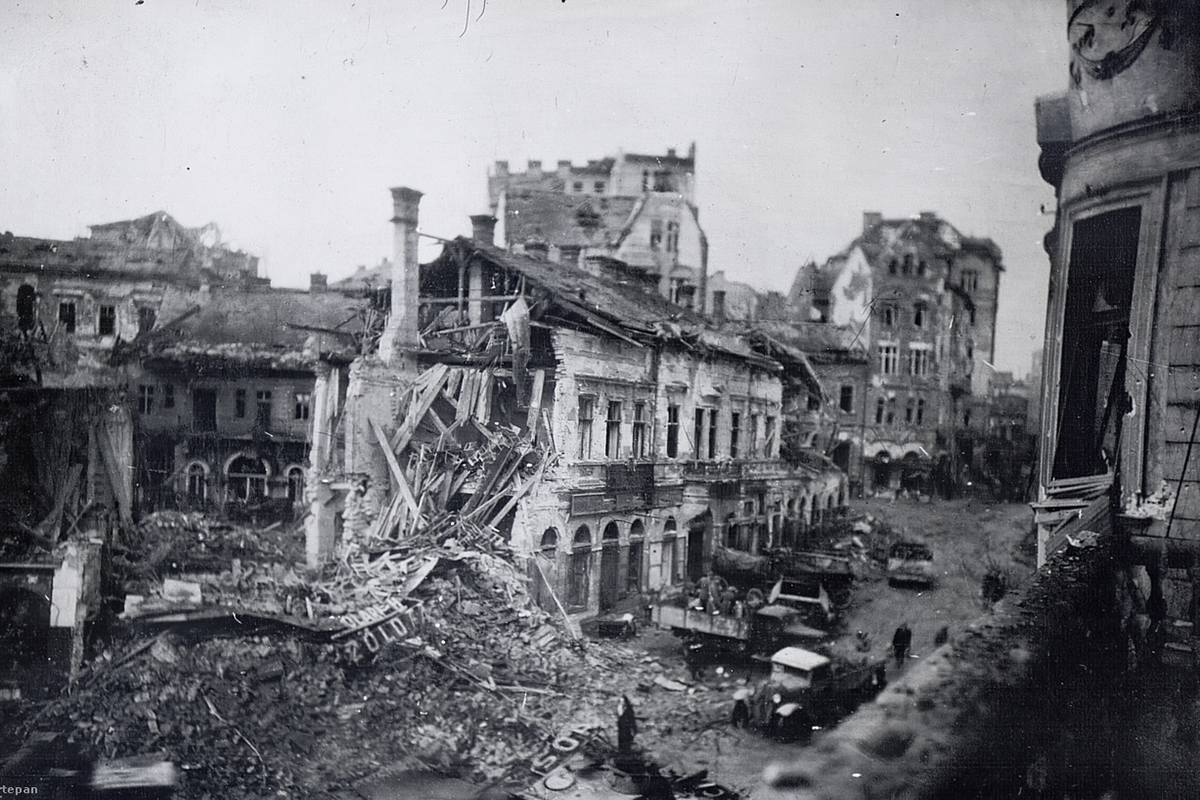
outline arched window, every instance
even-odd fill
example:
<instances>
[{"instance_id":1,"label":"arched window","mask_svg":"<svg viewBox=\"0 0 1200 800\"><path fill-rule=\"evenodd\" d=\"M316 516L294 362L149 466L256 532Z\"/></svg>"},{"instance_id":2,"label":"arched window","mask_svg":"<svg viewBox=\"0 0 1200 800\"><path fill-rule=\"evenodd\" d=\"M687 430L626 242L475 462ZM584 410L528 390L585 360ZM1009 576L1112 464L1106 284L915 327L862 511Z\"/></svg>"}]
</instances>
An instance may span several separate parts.
<instances>
[{"instance_id":1,"label":"arched window","mask_svg":"<svg viewBox=\"0 0 1200 800\"><path fill-rule=\"evenodd\" d=\"M33 329L36 321L36 292L33 287L27 284L23 284L18 288L16 305L18 320L19 330L26 331Z\"/></svg>"},{"instance_id":2,"label":"arched window","mask_svg":"<svg viewBox=\"0 0 1200 800\"><path fill-rule=\"evenodd\" d=\"M611 540L615 540L619 538L619 528L616 522L615 521L608 523L603 532L602 539L606 541Z\"/></svg>"},{"instance_id":3,"label":"arched window","mask_svg":"<svg viewBox=\"0 0 1200 800\"><path fill-rule=\"evenodd\" d=\"M193 463L187 467L187 497L190 505L201 506L206 503L208 491L207 476L207 470L202 463Z\"/></svg>"},{"instance_id":4,"label":"arched window","mask_svg":"<svg viewBox=\"0 0 1200 800\"><path fill-rule=\"evenodd\" d=\"M926 320L926 313L927 309L925 303L919 302L914 304L913 311L913 323L915 328L923 328Z\"/></svg>"},{"instance_id":5,"label":"arched window","mask_svg":"<svg viewBox=\"0 0 1200 800\"><path fill-rule=\"evenodd\" d=\"M543 554L552 556L557 548L558 540L558 533L555 528L551 527L545 530L541 538L540 549Z\"/></svg>"},{"instance_id":6,"label":"arched window","mask_svg":"<svg viewBox=\"0 0 1200 800\"><path fill-rule=\"evenodd\" d=\"M246 501L260 499L266 496L266 481L269 473L266 463L259 459L254 459L244 455L236 458L230 463L227 469L227 474L230 497L237 500Z\"/></svg>"},{"instance_id":7,"label":"arched window","mask_svg":"<svg viewBox=\"0 0 1200 800\"><path fill-rule=\"evenodd\" d=\"M568 605L577 608L587 607L588 603L590 578L591 544L591 533L586 525L581 525L575 532L573 540L573 548L570 560L570 569L568 589Z\"/></svg>"},{"instance_id":8,"label":"arched window","mask_svg":"<svg viewBox=\"0 0 1200 800\"><path fill-rule=\"evenodd\" d=\"M912 274L913 268L913 255L910 253L904 255L903 262L902 271L904 275L908 275Z\"/></svg>"},{"instance_id":9,"label":"arched window","mask_svg":"<svg viewBox=\"0 0 1200 800\"><path fill-rule=\"evenodd\" d=\"M288 483L288 498L291 502L296 503L300 502L304 499L305 480L304 469L298 466L292 466L287 470L286 475Z\"/></svg>"}]
</instances>

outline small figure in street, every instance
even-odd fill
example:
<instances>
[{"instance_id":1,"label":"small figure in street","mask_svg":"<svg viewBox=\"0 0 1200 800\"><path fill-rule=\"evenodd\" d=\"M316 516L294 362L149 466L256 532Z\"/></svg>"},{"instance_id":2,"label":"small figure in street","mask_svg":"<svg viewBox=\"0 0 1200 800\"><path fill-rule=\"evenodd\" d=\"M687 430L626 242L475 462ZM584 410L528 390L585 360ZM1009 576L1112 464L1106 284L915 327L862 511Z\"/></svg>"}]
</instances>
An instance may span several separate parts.
<instances>
[{"instance_id":1,"label":"small figure in street","mask_svg":"<svg viewBox=\"0 0 1200 800\"><path fill-rule=\"evenodd\" d=\"M942 626L935 635L934 642L935 647L939 647L947 643L949 638L949 631L948 626Z\"/></svg>"},{"instance_id":2,"label":"small figure in street","mask_svg":"<svg viewBox=\"0 0 1200 800\"><path fill-rule=\"evenodd\" d=\"M731 724L736 728L745 728L749 726L750 718L749 706L747 701L750 694L746 689L740 689L734 696L734 704L731 717Z\"/></svg>"},{"instance_id":3,"label":"small figure in street","mask_svg":"<svg viewBox=\"0 0 1200 800\"><path fill-rule=\"evenodd\" d=\"M895 659L897 668L901 667L906 659L910 649L912 640L912 632L906 622L900 625L895 631L892 642Z\"/></svg>"},{"instance_id":4,"label":"small figure in street","mask_svg":"<svg viewBox=\"0 0 1200 800\"><path fill-rule=\"evenodd\" d=\"M627 755L632 754L634 738L637 730L636 718L633 705L627 696L621 697L617 722L618 740L618 750L620 754Z\"/></svg>"}]
</instances>

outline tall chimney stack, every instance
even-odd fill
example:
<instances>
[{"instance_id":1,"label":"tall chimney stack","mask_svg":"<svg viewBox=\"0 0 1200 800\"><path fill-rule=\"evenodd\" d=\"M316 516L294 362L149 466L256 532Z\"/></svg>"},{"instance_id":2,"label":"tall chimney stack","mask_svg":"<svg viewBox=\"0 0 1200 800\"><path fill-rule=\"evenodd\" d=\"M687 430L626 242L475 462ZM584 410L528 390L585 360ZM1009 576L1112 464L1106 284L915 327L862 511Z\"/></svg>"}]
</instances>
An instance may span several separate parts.
<instances>
[{"instance_id":1,"label":"tall chimney stack","mask_svg":"<svg viewBox=\"0 0 1200 800\"><path fill-rule=\"evenodd\" d=\"M393 200L394 252L391 279L391 311L379 347L380 356L388 365L399 366L405 363L415 364L415 354L419 343L418 328L419 271L417 227L418 223L418 208L422 193L406 187L391 188Z\"/></svg>"},{"instance_id":2,"label":"tall chimney stack","mask_svg":"<svg viewBox=\"0 0 1200 800\"><path fill-rule=\"evenodd\" d=\"M474 243L493 247L495 239L495 228L498 221L496 217L490 214L481 214L470 216L472 226L473 238Z\"/></svg>"}]
</instances>

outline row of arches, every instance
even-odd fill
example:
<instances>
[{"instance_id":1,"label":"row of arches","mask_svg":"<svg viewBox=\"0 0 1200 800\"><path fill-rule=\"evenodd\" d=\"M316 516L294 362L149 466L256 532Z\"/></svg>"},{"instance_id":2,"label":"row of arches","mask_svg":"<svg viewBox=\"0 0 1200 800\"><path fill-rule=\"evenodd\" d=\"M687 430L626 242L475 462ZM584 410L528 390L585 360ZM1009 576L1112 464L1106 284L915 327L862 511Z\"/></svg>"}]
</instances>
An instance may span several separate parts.
<instances>
[{"instance_id":1,"label":"row of arches","mask_svg":"<svg viewBox=\"0 0 1200 800\"><path fill-rule=\"evenodd\" d=\"M193 460L186 465L183 476L183 494L189 507L202 508L214 502L249 504L277 496L297 504L303 501L305 484L305 469L299 464L286 465L279 476L275 476L271 463L266 459L246 453L236 453L226 458L218 474L207 461L200 459ZM281 481L283 486L274 488Z\"/></svg>"},{"instance_id":2,"label":"row of arches","mask_svg":"<svg viewBox=\"0 0 1200 800\"><path fill-rule=\"evenodd\" d=\"M538 555L551 575L546 578L563 591L565 604L573 610L582 610L596 604L603 613L622 597L681 583L684 579L688 561L688 537L681 532L675 517L667 517L660 528L648 532L646 521L639 519L628 521L612 520L600 527L598 538L591 524L578 524L567 537L552 525L544 530L538 544Z\"/></svg>"}]
</instances>

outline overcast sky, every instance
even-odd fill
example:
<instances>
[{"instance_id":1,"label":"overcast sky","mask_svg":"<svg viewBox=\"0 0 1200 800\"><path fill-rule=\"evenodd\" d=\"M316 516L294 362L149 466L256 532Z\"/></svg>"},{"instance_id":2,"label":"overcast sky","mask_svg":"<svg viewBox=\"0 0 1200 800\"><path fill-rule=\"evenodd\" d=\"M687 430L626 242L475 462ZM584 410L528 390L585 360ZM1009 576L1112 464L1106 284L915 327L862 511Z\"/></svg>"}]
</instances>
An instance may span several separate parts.
<instances>
[{"instance_id":1,"label":"overcast sky","mask_svg":"<svg viewBox=\"0 0 1200 800\"><path fill-rule=\"evenodd\" d=\"M5 2L0 19L0 230L55 239L86 235L87 226L166 210L188 227L216 221L227 240L258 255L275 286L306 286L311 271L340 278L391 253L390 186L422 190L421 229L445 237L469 233L468 215L487 211L486 172L498 158L522 170L527 159L585 161L623 151L656 154L696 142L698 202L710 245L710 268L763 289L786 289L802 261L827 259L859 233L864 209L899 217L935 210L966 234L992 237L1004 251L996 366L1023 376L1042 337L1048 264L1040 242L1053 221L1053 190L1038 177L1033 98L1066 88L1065 4L1054 0L727 0L469 0L313 0L101 0Z\"/></svg>"}]
</instances>

